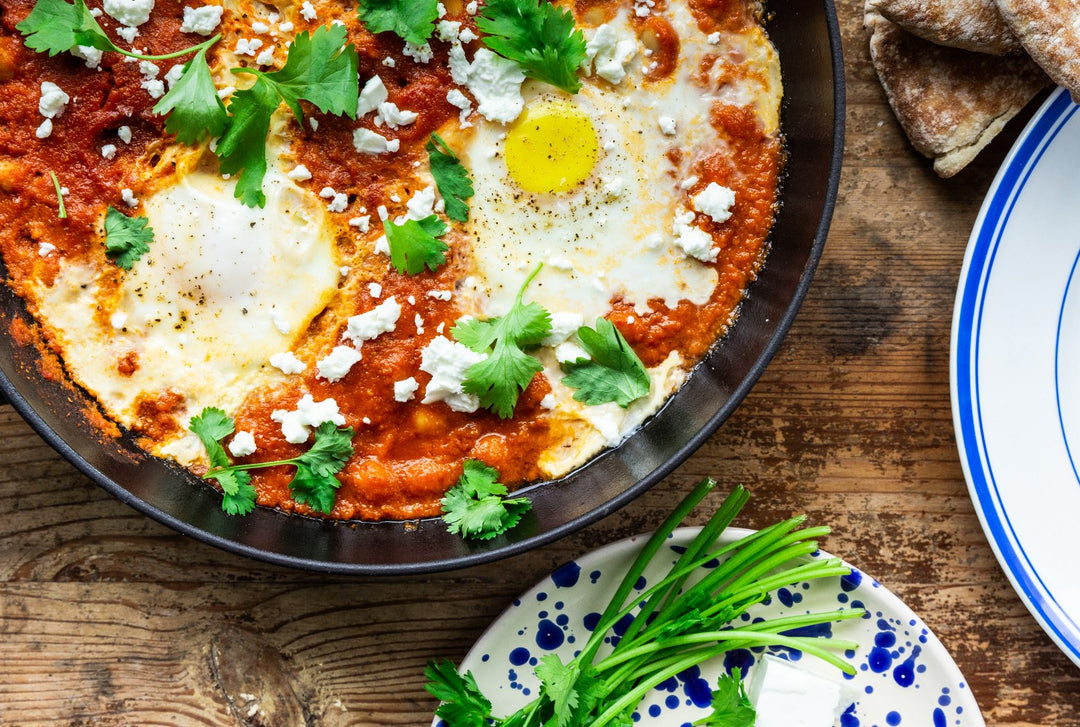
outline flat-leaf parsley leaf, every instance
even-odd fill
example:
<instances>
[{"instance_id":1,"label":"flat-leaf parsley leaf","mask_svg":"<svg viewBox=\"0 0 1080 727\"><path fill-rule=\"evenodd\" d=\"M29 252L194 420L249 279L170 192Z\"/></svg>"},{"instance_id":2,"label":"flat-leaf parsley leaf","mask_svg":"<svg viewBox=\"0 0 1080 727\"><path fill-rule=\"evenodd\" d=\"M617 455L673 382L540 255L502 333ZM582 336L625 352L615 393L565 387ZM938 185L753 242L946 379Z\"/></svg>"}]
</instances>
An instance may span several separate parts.
<instances>
[{"instance_id":1,"label":"flat-leaf parsley leaf","mask_svg":"<svg viewBox=\"0 0 1080 727\"><path fill-rule=\"evenodd\" d=\"M192 419L188 428L197 435L207 450L211 468L202 476L206 479L217 479L225 494L222 509L229 514L247 514L254 506L256 494L246 470L289 465L297 468L289 484L291 495L296 502L306 504L318 512L330 513L334 506L337 490L341 484L336 475L353 454L352 440L354 433L353 428L338 428L331 422L324 422L315 429L315 442L311 448L297 457L284 460L236 465L231 463L220 441L234 432L234 421L220 409L209 407Z\"/></svg>"},{"instance_id":2,"label":"flat-leaf parsley leaf","mask_svg":"<svg viewBox=\"0 0 1080 727\"><path fill-rule=\"evenodd\" d=\"M516 63L527 76L546 82L570 93L577 93L582 83L577 74L586 57L586 43L582 32L574 27L574 18L570 12L556 7L545 0L488 0L477 18L477 27L486 34L482 42L493 51Z\"/></svg>"},{"instance_id":3,"label":"flat-leaf parsley leaf","mask_svg":"<svg viewBox=\"0 0 1080 727\"><path fill-rule=\"evenodd\" d=\"M438 4L437 0L359 0L358 7L359 18L371 33L393 32L404 40L415 45L423 45L434 32L434 23L439 17Z\"/></svg>"},{"instance_id":4,"label":"flat-leaf parsley leaf","mask_svg":"<svg viewBox=\"0 0 1080 727\"><path fill-rule=\"evenodd\" d=\"M467 222L469 215L468 199L473 195L474 191L468 172L458 157L437 134L432 134L426 146L431 172L439 192L444 201L447 217L458 222Z\"/></svg>"},{"instance_id":5,"label":"flat-leaf parsley leaf","mask_svg":"<svg viewBox=\"0 0 1080 727\"><path fill-rule=\"evenodd\" d=\"M107 210L105 221L105 240L106 256L122 269L129 270L141 256L149 251L149 243L153 241L153 229L148 226L148 218L139 216L128 217L110 205Z\"/></svg>"},{"instance_id":6,"label":"flat-leaf parsley leaf","mask_svg":"<svg viewBox=\"0 0 1080 727\"><path fill-rule=\"evenodd\" d=\"M445 253L449 248L447 244L436 238L448 232L448 226L434 214L420 220L406 220L399 225L388 219L383 221L384 228L392 264L399 273L413 275L421 273L425 268L434 271L446 262Z\"/></svg>"},{"instance_id":7,"label":"flat-leaf parsley leaf","mask_svg":"<svg viewBox=\"0 0 1080 727\"><path fill-rule=\"evenodd\" d=\"M524 291L543 266L538 266L523 283L511 308L506 315L486 320L466 319L455 325L451 332L455 339L477 353L486 353L488 358L468 368L463 384L464 391L479 397L481 405L505 419L511 417L520 394L543 368L540 360L526 353L524 349L537 347L551 331L551 315L536 302L523 303Z\"/></svg>"},{"instance_id":8,"label":"flat-leaf parsley leaf","mask_svg":"<svg viewBox=\"0 0 1080 727\"><path fill-rule=\"evenodd\" d=\"M614 401L624 408L634 401L648 394L650 387L649 375L644 365L614 324L604 318L597 318L595 330L584 326L578 330L578 337L584 349L593 358L562 362L560 366L566 375L562 382L567 386L576 390L573 398L588 405L595 405Z\"/></svg>"},{"instance_id":9,"label":"flat-leaf parsley leaf","mask_svg":"<svg viewBox=\"0 0 1080 727\"><path fill-rule=\"evenodd\" d=\"M346 45L347 33L342 24L318 27L312 35L304 31L296 36L290 48L285 65L278 71L264 72L251 68L234 68L231 72L256 75L257 81L252 87L235 93L228 108L232 116L227 130L216 147L222 173L240 175L234 195L247 205L263 207L266 201L262 189L262 181L266 171L265 146L271 116L283 100L302 124L304 116L300 101L305 100L314 104L321 112L355 118L358 100L358 53L352 44Z\"/></svg>"},{"instance_id":10,"label":"flat-leaf parsley leaf","mask_svg":"<svg viewBox=\"0 0 1080 727\"><path fill-rule=\"evenodd\" d=\"M507 487L497 481L498 472L479 460L465 460L463 473L457 484L447 492L442 501L443 517L451 533L460 533L463 537L486 540L496 537L515 526L532 505L527 497L507 498Z\"/></svg>"}]
</instances>

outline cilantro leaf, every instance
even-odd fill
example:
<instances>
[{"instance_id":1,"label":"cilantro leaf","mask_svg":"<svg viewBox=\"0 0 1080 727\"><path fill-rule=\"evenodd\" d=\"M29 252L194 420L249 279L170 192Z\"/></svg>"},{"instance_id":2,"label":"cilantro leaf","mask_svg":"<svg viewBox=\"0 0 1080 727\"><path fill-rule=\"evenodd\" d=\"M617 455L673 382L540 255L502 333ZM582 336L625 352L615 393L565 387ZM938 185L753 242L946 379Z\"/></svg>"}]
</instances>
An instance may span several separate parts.
<instances>
[{"instance_id":1,"label":"cilantro leaf","mask_svg":"<svg viewBox=\"0 0 1080 727\"><path fill-rule=\"evenodd\" d=\"M451 661L444 660L440 662L430 661L425 668L424 675L427 680L424 688L442 703L435 711L436 715L454 727L488 727L492 709L491 703L481 692L472 673L467 671L464 676L460 675Z\"/></svg>"},{"instance_id":2,"label":"cilantro leaf","mask_svg":"<svg viewBox=\"0 0 1080 727\"><path fill-rule=\"evenodd\" d=\"M568 724L572 713L578 705L578 694L575 688L578 672L576 663L569 665L564 664L556 654L548 654L541 658L539 663L535 668L535 673L541 684L542 691L553 703L557 727L564 727Z\"/></svg>"},{"instance_id":3,"label":"cilantro leaf","mask_svg":"<svg viewBox=\"0 0 1080 727\"><path fill-rule=\"evenodd\" d=\"M298 121L302 123L304 116L300 101L307 100L324 112L354 118L358 101L358 56L354 45L346 44L347 34L343 25L318 27L312 35L305 32L298 34L290 47L285 66L278 71L266 73L250 68L232 69L233 73L257 75L257 81L252 87L235 93L228 109L231 116L227 129L216 149L223 173L240 175L234 195L247 205L262 207L266 201L261 185L266 172L266 139L271 117L283 100L287 104Z\"/></svg>"},{"instance_id":4,"label":"cilantro leaf","mask_svg":"<svg viewBox=\"0 0 1080 727\"><path fill-rule=\"evenodd\" d=\"M105 238L106 256L122 269L130 270L135 262L150 249L148 243L153 241L153 229L148 226L148 218L139 216L128 217L110 205L107 210L105 221Z\"/></svg>"},{"instance_id":5,"label":"cilantro leaf","mask_svg":"<svg viewBox=\"0 0 1080 727\"><path fill-rule=\"evenodd\" d=\"M494 412L503 419L511 417L520 394L542 368L540 360L525 353L523 349L537 346L551 331L551 315L537 303L523 303L524 291L542 267L538 266L523 284L509 312L504 316L483 321L465 320L455 325L451 332L455 339L475 352L488 354L488 358L470 367L467 371L463 386L464 390L479 397L482 406Z\"/></svg>"},{"instance_id":6,"label":"cilantro leaf","mask_svg":"<svg viewBox=\"0 0 1080 727\"><path fill-rule=\"evenodd\" d=\"M437 134L432 134L426 146L432 175L446 206L446 214L450 219L461 222L468 222L469 210L466 202L474 193L472 182L467 171L457 156Z\"/></svg>"},{"instance_id":7,"label":"cilantro leaf","mask_svg":"<svg viewBox=\"0 0 1080 727\"><path fill-rule=\"evenodd\" d=\"M505 485L497 482L498 472L479 460L465 460L463 474L456 485L447 492L442 501L443 517L450 533L460 533L463 537L484 540L492 539L517 525L532 505L527 497L506 498L508 491Z\"/></svg>"},{"instance_id":8,"label":"cilantro leaf","mask_svg":"<svg viewBox=\"0 0 1080 727\"><path fill-rule=\"evenodd\" d=\"M181 76L153 108L154 113L167 116L165 127L167 132L175 134L180 143L194 144L207 136L219 137L224 133L228 118L224 105L218 95L205 57L207 48L201 48L195 56L184 65Z\"/></svg>"},{"instance_id":9,"label":"cilantro leaf","mask_svg":"<svg viewBox=\"0 0 1080 727\"><path fill-rule=\"evenodd\" d=\"M439 17L437 0L359 0L358 9L359 18L371 33L393 32L404 40L415 45L423 45L434 32L434 23Z\"/></svg>"},{"instance_id":10,"label":"cilantro leaf","mask_svg":"<svg viewBox=\"0 0 1080 727\"><path fill-rule=\"evenodd\" d=\"M247 470L274 466L291 465L297 467L289 486L293 499L323 513L330 513L334 507L337 490L341 484L335 475L343 468L353 453L351 440L355 431L351 428L336 428L332 422L324 422L316 428L315 441L311 449L292 459L232 466L221 441L235 431L234 421L218 408L208 407L190 420L189 429L200 439L207 451L211 467L203 478L217 480L224 493L222 508L228 515L245 515L254 508L257 493L251 483Z\"/></svg>"},{"instance_id":11,"label":"cilantro leaf","mask_svg":"<svg viewBox=\"0 0 1080 727\"><path fill-rule=\"evenodd\" d=\"M252 88L236 92L229 106L232 117L225 135L220 139L215 152L220 161L220 171L225 174L240 174L234 194L246 205L252 207L264 207L266 200L261 188L267 167L266 156L266 138L269 128L271 117L279 102L277 96L269 85L260 78Z\"/></svg>"},{"instance_id":12,"label":"cilantro leaf","mask_svg":"<svg viewBox=\"0 0 1080 727\"><path fill-rule=\"evenodd\" d=\"M576 93L582 85L576 73L586 57L586 43L582 32L574 27L574 18L569 11L560 9L543 0L488 0L477 19L477 27L487 35L483 39L484 44L493 51L516 63L527 76L549 83L569 93Z\"/></svg>"},{"instance_id":13,"label":"cilantro leaf","mask_svg":"<svg viewBox=\"0 0 1080 727\"><path fill-rule=\"evenodd\" d=\"M707 717L694 723L705 727L753 727L756 719L756 712L749 700L741 676L741 670L737 667L733 667L730 674L720 675L717 689L712 692L712 713Z\"/></svg>"},{"instance_id":14,"label":"cilantro leaf","mask_svg":"<svg viewBox=\"0 0 1080 727\"><path fill-rule=\"evenodd\" d=\"M383 221L384 229L390 251L392 264L399 273L413 275L419 274L426 267L433 272L446 262L445 253L450 247L436 238L446 233L449 228L435 214L420 220L407 220L399 225L388 219Z\"/></svg>"},{"instance_id":15,"label":"cilantro leaf","mask_svg":"<svg viewBox=\"0 0 1080 727\"><path fill-rule=\"evenodd\" d=\"M634 401L649 394L650 382L648 372L629 344L615 326L605 318L597 318L595 330L584 326L579 329L578 335L583 347L592 358L560 363L561 368L567 374L562 383L577 390L574 395L575 399L591 406L614 401L624 408Z\"/></svg>"},{"instance_id":16,"label":"cilantro leaf","mask_svg":"<svg viewBox=\"0 0 1080 727\"><path fill-rule=\"evenodd\" d=\"M76 0L73 5L61 0L38 0L27 17L15 27L25 36L24 44L36 52L47 52L51 56L68 51L80 45L92 46L103 50L113 50L115 47L104 33L83 1Z\"/></svg>"}]
</instances>

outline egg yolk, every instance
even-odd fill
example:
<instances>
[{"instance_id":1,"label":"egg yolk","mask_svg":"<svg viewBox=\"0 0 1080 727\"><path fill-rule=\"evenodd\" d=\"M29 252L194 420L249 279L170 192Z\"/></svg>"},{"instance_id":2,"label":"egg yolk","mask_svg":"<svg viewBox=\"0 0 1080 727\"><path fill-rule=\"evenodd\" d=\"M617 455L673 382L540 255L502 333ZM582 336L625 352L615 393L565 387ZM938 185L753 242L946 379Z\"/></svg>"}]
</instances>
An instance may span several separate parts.
<instances>
[{"instance_id":1,"label":"egg yolk","mask_svg":"<svg viewBox=\"0 0 1080 727\"><path fill-rule=\"evenodd\" d=\"M531 105L507 132L504 154L510 176L521 188L534 193L566 193L586 180L597 163L599 146L596 131L589 117L571 102L562 100L546 100Z\"/></svg>"}]
</instances>

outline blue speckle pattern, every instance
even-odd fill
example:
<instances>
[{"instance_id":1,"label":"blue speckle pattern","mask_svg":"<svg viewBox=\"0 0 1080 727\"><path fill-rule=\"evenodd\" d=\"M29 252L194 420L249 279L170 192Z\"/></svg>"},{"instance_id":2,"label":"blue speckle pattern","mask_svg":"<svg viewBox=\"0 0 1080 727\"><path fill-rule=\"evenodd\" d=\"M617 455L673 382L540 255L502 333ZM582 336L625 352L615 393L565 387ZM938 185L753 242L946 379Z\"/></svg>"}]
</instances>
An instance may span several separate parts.
<instances>
[{"instance_id":1,"label":"blue speckle pattern","mask_svg":"<svg viewBox=\"0 0 1080 727\"><path fill-rule=\"evenodd\" d=\"M921 620L876 580L855 570L848 576L809 583L794 583L778 590L774 597L754 607L743 619L750 624L766 617L848 608L866 608L865 618L788 632L854 641L860 647L843 653L858 672L851 678L812 657L780 647L769 652L840 683L850 703L837 720L838 727L985 727L978 706L949 655ZM564 565L513 604L475 645L460 668L472 671L499 716L508 714L534 698L539 685L532 670L541 658L554 652L566 662L578 652L598 625L600 613L644 539L636 538L616 543ZM655 687L633 714L634 724L685 727L707 715L717 677L737 667L750 679L766 649L736 649L711 662L687 670ZM671 558L661 564L663 550L634 586L641 593L683 552L696 531L682 528L666 544ZM615 646L632 620L627 616L605 635L601 655ZM749 532L730 528L721 541L727 543ZM828 558L828 554L818 552L811 557Z\"/></svg>"}]
</instances>

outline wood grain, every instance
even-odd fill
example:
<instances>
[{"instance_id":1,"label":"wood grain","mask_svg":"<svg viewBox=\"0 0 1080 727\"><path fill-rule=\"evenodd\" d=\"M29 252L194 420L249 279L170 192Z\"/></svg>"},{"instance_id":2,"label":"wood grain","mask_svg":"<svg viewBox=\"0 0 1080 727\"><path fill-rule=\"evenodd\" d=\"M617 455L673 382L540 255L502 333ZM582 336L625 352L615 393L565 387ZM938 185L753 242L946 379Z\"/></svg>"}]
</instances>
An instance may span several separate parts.
<instances>
[{"instance_id":1,"label":"wood grain","mask_svg":"<svg viewBox=\"0 0 1080 727\"><path fill-rule=\"evenodd\" d=\"M5 405L0 406L0 725L421 725L429 722L434 702L422 689L422 665L435 656L457 659L514 597L563 561L624 536L651 529L698 477L709 475L749 486L754 496L739 524L756 528L798 511L835 527L825 546L871 573L918 611L952 652L991 726L1080 725L1080 672L1052 643L1013 593L983 536L966 490L953 438L948 385L949 331L953 298L968 234L993 175L1024 120L1020 119L965 172L943 182L908 145L892 117L869 64L858 1L839 3L847 64L848 140L839 203L816 281L784 345L752 393L724 427L671 477L625 509L568 538L500 564L433 576L395 579L355 579L296 572L255 563L179 536L112 499L59 458Z\"/></svg>"}]
</instances>

